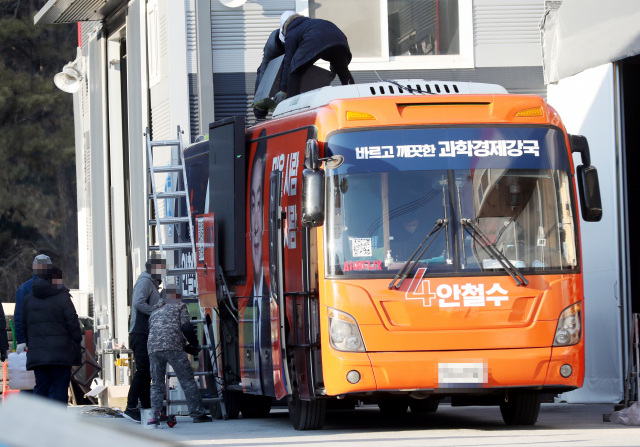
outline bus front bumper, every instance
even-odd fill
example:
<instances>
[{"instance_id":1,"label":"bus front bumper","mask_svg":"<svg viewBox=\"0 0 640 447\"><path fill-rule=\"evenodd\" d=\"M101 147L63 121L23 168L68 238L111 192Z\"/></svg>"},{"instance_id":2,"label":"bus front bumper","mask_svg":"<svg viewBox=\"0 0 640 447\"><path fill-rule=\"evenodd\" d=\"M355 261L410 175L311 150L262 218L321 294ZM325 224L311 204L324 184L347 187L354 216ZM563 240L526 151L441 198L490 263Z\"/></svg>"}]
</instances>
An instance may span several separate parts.
<instances>
[{"instance_id":1,"label":"bus front bumper","mask_svg":"<svg viewBox=\"0 0 640 447\"><path fill-rule=\"evenodd\" d=\"M391 391L390 392L422 390L438 393L484 392L494 388L525 388L566 390L582 386L584 375L584 341L577 345L560 348L536 348L489 350L421 352L389 352L343 353L331 349L323 354L324 385L327 395ZM456 376L466 365L483 371L482 379L470 381ZM347 374L352 370L359 371L361 380L353 385L347 379ZM563 377L560 370L563 365L571 365L571 375Z\"/></svg>"}]
</instances>

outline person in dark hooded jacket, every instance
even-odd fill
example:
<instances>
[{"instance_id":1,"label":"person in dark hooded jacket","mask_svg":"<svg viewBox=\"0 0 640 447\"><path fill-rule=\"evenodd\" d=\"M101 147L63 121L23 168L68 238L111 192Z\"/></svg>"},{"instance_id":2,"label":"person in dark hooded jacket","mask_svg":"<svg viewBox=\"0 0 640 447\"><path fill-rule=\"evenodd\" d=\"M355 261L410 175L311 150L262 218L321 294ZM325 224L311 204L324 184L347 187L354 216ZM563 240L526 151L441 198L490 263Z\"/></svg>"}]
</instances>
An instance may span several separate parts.
<instances>
[{"instance_id":1,"label":"person in dark hooded jacket","mask_svg":"<svg viewBox=\"0 0 640 447\"><path fill-rule=\"evenodd\" d=\"M50 398L66 404L68 400L68 389L71 377L71 366L79 364L82 337L80 323L68 289L63 286L62 273L59 268L52 266L50 273L34 279L31 293L24 298L22 306L22 329L25 342L28 346L27 355L27 370L34 370L36 382L34 394L46 398Z\"/></svg>"},{"instance_id":2,"label":"person in dark hooded jacket","mask_svg":"<svg viewBox=\"0 0 640 447\"><path fill-rule=\"evenodd\" d=\"M22 284L17 290L15 294L14 327L15 327L17 346L16 352L19 353L25 352L27 346L22 335L21 320L22 303L26 296L31 293L34 279L44 273L46 269L52 265L51 260L48 255L40 254L33 259L32 270L33 274L32 278Z\"/></svg>"},{"instance_id":3,"label":"person in dark hooded jacket","mask_svg":"<svg viewBox=\"0 0 640 447\"><path fill-rule=\"evenodd\" d=\"M281 80L280 91L276 96L276 104L288 97L299 95L302 77L306 72L317 60L322 59L330 62L331 71L336 73L343 85L355 83L348 66L352 58L347 39L343 32L334 23L320 19L312 19L298 15L290 11L286 11L281 18L280 38L284 43L285 49L284 66Z\"/></svg>"},{"instance_id":4,"label":"person in dark hooded jacket","mask_svg":"<svg viewBox=\"0 0 640 447\"><path fill-rule=\"evenodd\" d=\"M254 95L258 89L261 81L270 61L284 54L285 50L284 45L280 39L279 36L280 29L276 29L271 34L267 40L263 52L263 59L257 71L257 76L255 86ZM257 120L264 120L268 114L268 110L254 105L254 114Z\"/></svg>"}]
</instances>

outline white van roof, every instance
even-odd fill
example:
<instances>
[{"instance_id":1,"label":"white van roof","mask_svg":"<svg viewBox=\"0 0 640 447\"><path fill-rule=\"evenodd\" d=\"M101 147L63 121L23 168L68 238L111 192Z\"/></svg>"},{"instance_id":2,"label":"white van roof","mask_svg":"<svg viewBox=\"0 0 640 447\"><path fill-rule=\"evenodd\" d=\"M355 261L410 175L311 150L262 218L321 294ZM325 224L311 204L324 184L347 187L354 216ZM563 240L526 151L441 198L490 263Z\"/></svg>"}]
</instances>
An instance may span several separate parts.
<instances>
[{"instance_id":1,"label":"white van roof","mask_svg":"<svg viewBox=\"0 0 640 447\"><path fill-rule=\"evenodd\" d=\"M396 80L387 80L371 83L325 87L307 92L287 99L278 105L272 115L275 118L289 114L326 105L332 100L341 99L388 96L407 96L436 94L441 95L472 94L508 94L507 90L500 85L492 84L465 82L435 81L428 81L416 79L400 79Z\"/></svg>"}]
</instances>

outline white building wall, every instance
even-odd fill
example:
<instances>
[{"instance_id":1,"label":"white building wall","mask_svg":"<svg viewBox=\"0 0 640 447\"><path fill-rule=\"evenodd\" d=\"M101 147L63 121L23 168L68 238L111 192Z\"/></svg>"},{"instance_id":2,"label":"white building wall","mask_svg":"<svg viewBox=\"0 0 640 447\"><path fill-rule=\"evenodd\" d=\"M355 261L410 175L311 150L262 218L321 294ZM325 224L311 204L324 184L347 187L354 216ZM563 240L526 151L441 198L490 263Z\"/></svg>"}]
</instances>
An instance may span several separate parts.
<instances>
[{"instance_id":1,"label":"white building wall","mask_svg":"<svg viewBox=\"0 0 640 447\"><path fill-rule=\"evenodd\" d=\"M594 403L598 402L617 403L623 398L621 337L620 248L618 213L618 176L617 155L619 151L616 142L616 108L613 64L606 64L562 80L556 85L548 85L548 103L559 112L568 133L586 136L589 143L592 163L598 170L603 209L603 219L597 223L580 222L582 241L582 255L585 298L584 297L586 357L586 374L583 388L563 395L568 402ZM581 164L580 155L574 155L574 164Z\"/></svg>"}]
</instances>

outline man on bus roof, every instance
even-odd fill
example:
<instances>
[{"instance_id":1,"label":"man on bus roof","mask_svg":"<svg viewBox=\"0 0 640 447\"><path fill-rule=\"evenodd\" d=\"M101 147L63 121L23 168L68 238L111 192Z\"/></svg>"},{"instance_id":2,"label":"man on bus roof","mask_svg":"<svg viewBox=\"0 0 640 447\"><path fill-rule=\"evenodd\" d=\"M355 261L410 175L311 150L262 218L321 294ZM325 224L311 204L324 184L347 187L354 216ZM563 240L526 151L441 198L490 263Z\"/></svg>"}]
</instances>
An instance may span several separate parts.
<instances>
[{"instance_id":1,"label":"man on bus roof","mask_svg":"<svg viewBox=\"0 0 640 447\"><path fill-rule=\"evenodd\" d=\"M301 79L306 72L317 60L322 59L330 62L330 69L338 75L342 85L356 84L348 68L352 57L346 36L334 23L324 20L304 17L292 11L285 11L282 15L280 21L280 39L284 43L285 53L280 89L275 98L277 104L285 99L299 94L301 86Z\"/></svg>"}]
</instances>

